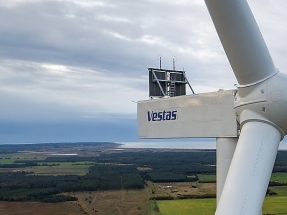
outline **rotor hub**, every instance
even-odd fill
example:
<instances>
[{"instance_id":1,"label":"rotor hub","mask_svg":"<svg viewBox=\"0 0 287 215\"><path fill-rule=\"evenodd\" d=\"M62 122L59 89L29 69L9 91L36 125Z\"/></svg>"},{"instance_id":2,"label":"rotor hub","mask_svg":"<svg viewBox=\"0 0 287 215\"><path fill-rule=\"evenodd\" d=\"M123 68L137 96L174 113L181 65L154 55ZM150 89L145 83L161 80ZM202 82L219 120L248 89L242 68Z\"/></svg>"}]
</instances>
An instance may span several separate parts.
<instances>
[{"instance_id":1,"label":"rotor hub","mask_svg":"<svg viewBox=\"0 0 287 215\"><path fill-rule=\"evenodd\" d=\"M252 121L259 121L268 123L277 128L281 134L281 138L283 138L287 132L287 75L279 72L278 73L259 83L252 84L247 86L238 86L238 90L235 96L235 104L234 108L236 113L237 119L241 127L247 122Z\"/></svg>"}]
</instances>

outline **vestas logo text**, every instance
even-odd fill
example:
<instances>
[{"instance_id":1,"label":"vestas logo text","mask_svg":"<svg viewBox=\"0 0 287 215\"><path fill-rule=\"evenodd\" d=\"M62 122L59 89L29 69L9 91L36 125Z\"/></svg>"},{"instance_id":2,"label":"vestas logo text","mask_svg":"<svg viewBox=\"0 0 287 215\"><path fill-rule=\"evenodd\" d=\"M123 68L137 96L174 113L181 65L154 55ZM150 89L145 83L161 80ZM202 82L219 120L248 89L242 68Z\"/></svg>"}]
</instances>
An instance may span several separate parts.
<instances>
[{"instance_id":1,"label":"vestas logo text","mask_svg":"<svg viewBox=\"0 0 287 215\"><path fill-rule=\"evenodd\" d=\"M168 111L164 110L162 111L156 112L152 111L148 111L147 113L148 121L165 121L176 120L177 118L177 113L176 109L175 111Z\"/></svg>"}]
</instances>

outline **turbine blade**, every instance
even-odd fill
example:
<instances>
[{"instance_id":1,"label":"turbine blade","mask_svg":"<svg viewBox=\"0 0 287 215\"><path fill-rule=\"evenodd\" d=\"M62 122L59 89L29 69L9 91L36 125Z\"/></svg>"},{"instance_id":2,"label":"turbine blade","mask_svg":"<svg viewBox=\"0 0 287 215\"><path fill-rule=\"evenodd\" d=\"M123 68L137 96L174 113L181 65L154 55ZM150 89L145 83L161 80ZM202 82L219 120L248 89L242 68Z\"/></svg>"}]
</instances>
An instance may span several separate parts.
<instances>
[{"instance_id":1,"label":"turbine blade","mask_svg":"<svg viewBox=\"0 0 287 215\"><path fill-rule=\"evenodd\" d=\"M217 202L218 204L223 189L228 172L231 163L236 147L238 140L238 138L228 138L224 137L226 138L217 138L216 143L216 196Z\"/></svg>"},{"instance_id":2,"label":"turbine blade","mask_svg":"<svg viewBox=\"0 0 287 215\"><path fill-rule=\"evenodd\" d=\"M269 52L252 13L246 0L205 0L208 9L218 34L222 44L238 82L241 85L248 85L262 81L276 73L275 67Z\"/></svg>"},{"instance_id":3,"label":"turbine blade","mask_svg":"<svg viewBox=\"0 0 287 215\"><path fill-rule=\"evenodd\" d=\"M262 206L275 160L281 136L278 130L272 126L266 123L252 121L254 122L248 122L243 125L241 132L230 167L215 215L253 215L260 214Z\"/></svg>"}]
</instances>

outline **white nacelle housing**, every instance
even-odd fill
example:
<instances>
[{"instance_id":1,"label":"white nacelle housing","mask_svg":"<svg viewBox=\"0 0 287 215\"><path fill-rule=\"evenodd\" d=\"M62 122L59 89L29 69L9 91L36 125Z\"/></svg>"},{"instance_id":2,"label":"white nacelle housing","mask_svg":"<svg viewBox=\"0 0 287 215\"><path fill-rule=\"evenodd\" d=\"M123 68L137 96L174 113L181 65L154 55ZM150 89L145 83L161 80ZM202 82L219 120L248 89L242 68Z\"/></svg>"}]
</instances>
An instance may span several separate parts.
<instances>
[{"instance_id":1,"label":"white nacelle housing","mask_svg":"<svg viewBox=\"0 0 287 215\"><path fill-rule=\"evenodd\" d=\"M224 90L216 92L181 96L147 100L138 102L137 109L138 126L139 138L176 138L209 137L238 137L238 125L234 110L234 90L222 91Z\"/></svg>"}]
</instances>

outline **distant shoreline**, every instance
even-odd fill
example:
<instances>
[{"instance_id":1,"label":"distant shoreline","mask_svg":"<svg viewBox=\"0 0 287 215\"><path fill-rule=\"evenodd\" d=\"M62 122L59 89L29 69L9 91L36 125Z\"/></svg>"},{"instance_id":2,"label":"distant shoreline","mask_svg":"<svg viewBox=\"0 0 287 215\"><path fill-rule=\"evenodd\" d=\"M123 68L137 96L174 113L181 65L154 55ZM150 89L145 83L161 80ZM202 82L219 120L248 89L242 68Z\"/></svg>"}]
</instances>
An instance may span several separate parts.
<instances>
[{"instance_id":1,"label":"distant shoreline","mask_svg":"<svg viewBox=\"0 0 287 215\"><path fill-rule=\"evenodd\" d=\"M182 142L169 142L171 141L163 142L149 142L145 141L139 142L69 142L37 143L0 143L0 149L6 146L11 147L20 148L24 146L30 146L34 147L41 146L47 146L56 147L60 145L61 147L65 146L70 147L95 146L99 146L108 149L120 150L131 149L177 149L181 150L188 149L202 150L206 149L215 150L216 148L216 143L215 139L213 140L198 140L200 141L194 140ZM279 147L279 150L287 150L287 141L282 141Z\"/></svg>"}]
</instances>

